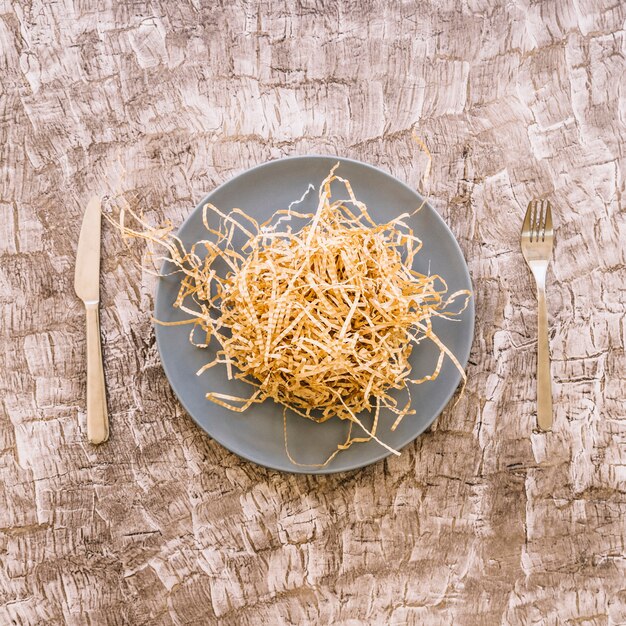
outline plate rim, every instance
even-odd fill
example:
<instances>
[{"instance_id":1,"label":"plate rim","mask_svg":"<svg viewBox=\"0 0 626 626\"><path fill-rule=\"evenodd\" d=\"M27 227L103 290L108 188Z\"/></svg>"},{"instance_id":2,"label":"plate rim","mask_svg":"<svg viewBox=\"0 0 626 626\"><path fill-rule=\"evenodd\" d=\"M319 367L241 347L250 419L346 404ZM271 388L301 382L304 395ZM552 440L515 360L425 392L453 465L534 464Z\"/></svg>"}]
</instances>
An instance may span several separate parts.
<instances>
[{"instance_id":1,"label":"plate rim","mask_svg":"<svg viewBox=\"0 0 626 626\"><path fill-rule=\"evenodd\" d=\"M176 230L177 236L193 216L208 202L210 197L227 185L231 184L243 175L272 166L280 162L295 160L335 159L373 170L384 175L415 195L429 207L435 217L449 234L453 244L463 261L463 270L464 276L470 286L471 294L467 308L469 329L467 354L457 358L465 373L474 341L475 325L475 291L467 261L455 235L443 218L426 197L392 174L376 166L351 158L328 154L307 154L305 155L293 155L269 160L241 171L220 184L205 194L198 204L194 207ZM344 467L335 469L331 467L281 467L262 462L245 453L233 450L229 445L208 431L193 414L173 384L169 366L164 358L164 351L162 335L166 330L163 326L153 322L157 347L161 364L169 385L179 403L198 428L213 440L233 454L253 464L270 470L292 474L317 475L335 474L356 471L374 464L390 456L391 452L380 446L380 452L367 460ZM437 420L454 395L461 382L462 378L459 373L459 380L447 393L429 421L421 427L406 441L396 448L402 450L419 437ZM159 279L155 288L152 319L156 319L156 309L163 280ZM159 273L163 273L168 260L164 260Z\"/></svg>"}]
</instances>

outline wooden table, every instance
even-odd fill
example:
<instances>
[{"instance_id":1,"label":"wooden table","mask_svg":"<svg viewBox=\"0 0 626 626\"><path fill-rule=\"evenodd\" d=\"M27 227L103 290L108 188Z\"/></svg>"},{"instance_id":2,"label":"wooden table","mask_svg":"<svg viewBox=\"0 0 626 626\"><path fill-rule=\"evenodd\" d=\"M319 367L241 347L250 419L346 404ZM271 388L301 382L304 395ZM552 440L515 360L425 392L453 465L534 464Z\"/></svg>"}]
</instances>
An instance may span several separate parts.
<instances>
[{"instance_id":1,"label":"wooden table","mask_svg":"<svg viewBox=\"0 0 626 626\"><path fill-rule=\"evenodd\" d=\"M624 5L613 0L534 2L291 2L112 2L98 12L92 2L4 2L0 19L1 80L0 367L0 625L381 624L626 624L626 436L624 128ZM103 229L102 327L112 438L99 448L85 443L85 314L73 291L73 266L81 217L89 195L125 191L152 219L180 222L206 192L248 167L286 155L328 153L366 160L416 187L426 163L410 138L413 126L434 153L429 197L461 242L475 285L477 324L465 396L401 455L358 472L324 477L284 475L241 461L201 432L177 403L162 372L150 320L154 283L107 224ZM536 305L532 281L520 254L519 235L527 200L544 194L554 200L557 235L548 284L555 409L554 433L534 433Z\"/></svg>"}]
</instances>

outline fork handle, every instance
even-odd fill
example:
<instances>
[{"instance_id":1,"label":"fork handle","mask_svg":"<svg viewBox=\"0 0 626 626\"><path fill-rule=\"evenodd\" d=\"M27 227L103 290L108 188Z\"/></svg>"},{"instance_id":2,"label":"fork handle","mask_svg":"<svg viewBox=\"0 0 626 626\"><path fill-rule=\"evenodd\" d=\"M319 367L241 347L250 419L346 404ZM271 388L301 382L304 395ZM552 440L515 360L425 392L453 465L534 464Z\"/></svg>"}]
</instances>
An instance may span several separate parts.
<instances>
[{"instance_id":1,"label":"fork handle","mask_svg":"<svg viewBox=\"0 0 626 626\"><path fill-rule=\"evenodd\" d=\"M542 431L547 431L551 430L553 422L552 407L552 384L550 366L549 344L548 339L548 326L545 287L538 285L537 295L538 299L538 351L537 380L537 418L538 428Z\"/></svg>"}]
</instances>

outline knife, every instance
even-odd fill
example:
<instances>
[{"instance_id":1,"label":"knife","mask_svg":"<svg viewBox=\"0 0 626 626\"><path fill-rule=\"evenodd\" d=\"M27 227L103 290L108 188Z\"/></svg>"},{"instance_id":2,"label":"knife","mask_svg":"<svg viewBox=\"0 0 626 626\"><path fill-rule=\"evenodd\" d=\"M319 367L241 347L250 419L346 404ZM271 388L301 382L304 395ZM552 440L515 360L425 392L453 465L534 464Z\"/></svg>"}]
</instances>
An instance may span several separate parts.
<instances>
[{"instance_id":1,"label":"knife","mask_svg":"<svg viewBox=\"0 0 626 626\"><path fill-rule=\"evenodd\" d=\"M77 251L74 286L77 296L84 302L86 310L87 350L87 435L89 443L98 444L108 440L109 432L100 336L99 305L100 238L101 232L101 203L99 198L95 196L89 200L83 219Z\"/></svg>"}]
</instances>

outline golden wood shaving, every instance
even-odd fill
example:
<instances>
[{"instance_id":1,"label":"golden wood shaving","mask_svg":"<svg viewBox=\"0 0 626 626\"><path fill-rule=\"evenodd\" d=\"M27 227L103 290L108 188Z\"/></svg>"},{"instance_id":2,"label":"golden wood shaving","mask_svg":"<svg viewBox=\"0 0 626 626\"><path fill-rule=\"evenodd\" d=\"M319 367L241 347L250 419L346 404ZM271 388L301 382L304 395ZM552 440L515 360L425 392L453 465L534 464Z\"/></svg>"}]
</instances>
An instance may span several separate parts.
<instances>
[{"instance_id":1,"label":"golden wood shaving","mask_svg":"<svg viewBox=\"0 0 626 626\"><path fill-rule=\"evenodd\" d=\"M284 407L285 446L291 462L301 466L288 453L286 409L320 423L334 417L351 422L347 438L320 467L326 465L337 453L356 443L373 439L392 452L399 454L378 438L378 415L383 408L397 415L392 430L411 412L410 400L401 408L391 394L392 390L410 390L409 386L436 379L447 355L465 378L462 366L431 329L433 316L453 317L466 308L470 293L463 290L447 296L447 284L439 275L422 275L411 268L422 243L406 223L406 213L385 224L375 224L364 204L356 199L348 180L335 175L336 165L321 185L316 213L303 215L291 209L279 211L262 226L238 208L226 214L209 203L203 209L203 223L213 239L198 241L187 251L170 227L155 229L127 206L121 211L118 225L124 234L164 246L181 275L181 286L174 306L189 314L190 320L179 323L193 323L190 340L200 347L207 347L212 337L220 344L216 356L197 373L225 364L229 378L242 379L256 388L249 398L240 398L217 392L207 392L207 399L239 413L270 398ZM426 339L434 342L440 352L435 371L421 378L411 379L410 355L414 345ZM331 183L342 182L348 197L344 200L332 200ZM373 427L369 430L357 416L364 411L374 411ZM238 229L247 239L242 248L236 250L232 241ZM293 233L290 226L292 218L305 219L305 226ZM217 229L209 226L209 212L221 218ZM448 307L462 297L461 309L451 313ZM138 223L134 230L125 224L127 213ZM217 258L228 269L220 274L215 267ZM198 327L204 332L204 341L196 343ZM353 424L364 434L353 438Z\"/></svg>"}]
</instances>

